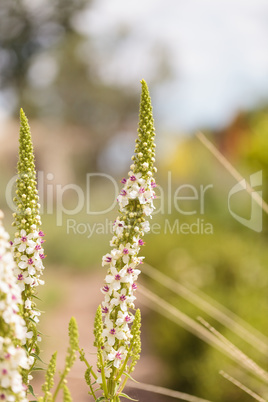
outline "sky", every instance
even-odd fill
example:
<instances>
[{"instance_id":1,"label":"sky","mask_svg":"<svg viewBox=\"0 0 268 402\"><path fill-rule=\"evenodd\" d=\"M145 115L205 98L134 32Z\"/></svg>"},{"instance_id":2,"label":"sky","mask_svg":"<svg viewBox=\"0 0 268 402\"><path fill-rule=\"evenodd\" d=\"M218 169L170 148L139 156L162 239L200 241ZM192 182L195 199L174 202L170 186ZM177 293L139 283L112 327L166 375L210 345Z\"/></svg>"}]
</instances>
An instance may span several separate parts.
<instances>
[{"instance_id":1,"label":"sky","mask_svg":"<svg viewBox=\"0 0 268 402\"><path fill-rule=\"evenodd\" d=\"M87 12L74 16L74 24L78 30L93 37L93 45L98 52L99 73L103 80L109 83L137 89L137 83L143 77L152 89L151 93L153 100L154 110L160 125L172 131L191 131L204 128L220 128L230 123L238 111L251 109L268 101L268 0L144 0L140 1L110 0L96 0ZM158 84L154 84L163 69L169 74L162 73L162 78Z\"/></svg>"}]
</instances>

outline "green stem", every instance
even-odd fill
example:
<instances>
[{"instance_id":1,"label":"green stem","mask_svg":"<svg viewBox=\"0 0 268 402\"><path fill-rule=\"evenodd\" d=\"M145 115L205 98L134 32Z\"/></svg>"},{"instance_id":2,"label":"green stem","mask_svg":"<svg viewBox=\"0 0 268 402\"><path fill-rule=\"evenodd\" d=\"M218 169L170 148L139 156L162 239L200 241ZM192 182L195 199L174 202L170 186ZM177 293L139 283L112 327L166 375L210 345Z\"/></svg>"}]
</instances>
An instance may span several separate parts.
<instances>
[{"instance_id":1,"label":"green stem","mask_svg":"<svg viewBox=\"0 0 268 402\"><path fill-rule=\"evenodd\" d=\"M97 400L97 398L95 394L91 384L89 385L91 392L91 393L95 401Z\"/></svg>"},{"instance_id":2,"label":"green stem","mask_svg":"<svg viewBox=\"0 0 268 402\"><path fill-rule=\"evenodd\" d=\"M121 393L123 390L125 386L128 379L128 377L126 376L123 382L120 386L118 390L118 393Z\"/></svg>"},{"instance_id":3,"label":"green stem","mask_svg":"<svg viewBox=\"0 0 268 402\"><path fill-rule=\"evenodd\" d=\"M111 402L120 402L119 396L115 396L114 398L109 401Z\"/></svg>"},{"instance_id":4,"label":"green stem","mask_svg":"<svg viewBox=\"0 0 268 402\"><path fill-rule=\"evenodd\" d=\"M115 381L118 381L121 376L122 375L124 371L128 361L130 357L131 352L133 345L133 340L130 344L128 353L124 362L119 372L117 377L116 377Z\"/></svg>"},{"instance_id":5,"label":"green stem","mask_svg":"<svg viewBox=\"0 0 268 402\"><path fill-rule=\"evenodd\" d=\"M90 371L96 381L97 377L97 375L95 373L85 357L85 356L81 349L78 350L80 356L80 360L84 362L86 365L89 370L90 368Z\"/></svg>"},{"instance_id":6,"label":"green stem","mask_svg":"<svg viewBox=\"0 0 268 402\"><path fill-rule=\"evenodd\" d=\"M108 393L106 381L104 367L103 360L101 352L99 352L99 358L101 367L102 383L104 394L105 397L108 398Z\"/></svg>"},{"instance_id":7,"label":"green stem","mask_svg":"<svg viewBox=\"0 0 268 402\"><path fill-rule=\"evenodd\" d=\"M56 398L60 389L65 378L68 372L65 370L67 369L65 369L62 374L56 389L54 393L52 398L52 402L55 402L56 400Z\"/></svg>"}]
</instances>

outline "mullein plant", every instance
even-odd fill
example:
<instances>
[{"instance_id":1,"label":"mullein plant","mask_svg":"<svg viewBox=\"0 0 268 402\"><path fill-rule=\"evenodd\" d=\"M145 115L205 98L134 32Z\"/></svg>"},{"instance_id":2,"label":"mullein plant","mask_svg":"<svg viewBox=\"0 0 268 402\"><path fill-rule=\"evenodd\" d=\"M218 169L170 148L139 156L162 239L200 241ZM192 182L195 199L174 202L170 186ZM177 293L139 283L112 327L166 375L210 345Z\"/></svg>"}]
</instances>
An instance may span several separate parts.
<instances>
[{"instance_id":1,"label":"mullein plant","mask_svg":"<svg viewBox=\"0 0 268 402\"><path fill-rule=\"evenodd\" d=\"M128 397L123 390L140 356L141 349L140 334L141 319L140 310L135 308L134 302L136 298L135 293L137 286L136 282L140 272L139 267L145 257L139 256L140 249L144 244L143 235L150 230L149 220L154 209L153 202L155 195L154 189L156 185L153 176L156 169L153 165L155 161L154 126L151 101L146 81L141 80L142 90L141 94L138 136L136 143L135 154L132 158L133 162L127 177L121 180L123 187L118 197L119 215L114 222L113 227L114 235L110 243L112 250L102 258L102 266L109 266L104 285L101 290L104 296L104 300L97 310L94 328L95 341L94 345L97 349L97 372L93 371L92 367L88 365L85 377L90 389L90 393L96 401L120 402L120 397ZM86 361L83 351L80 351L80 359ZM102 389L102 396L97 397L96 392Z\"/></svg>"},{"instance_id":2,"label":"mullein plant","mask_svg":"<svg viewBox=\"0 0 268 402\"><path fill-rule=\"evenodd\" d=\"M17 167L16 194L14 200L17 208L13 215L14 219L13 225L17 229L12 247L14 259L16 264L15 273L18 285L21 289L22 305L21 314L26 323L27 330L25 344L24 346L27 352L28 356L32 358L32 363L30 367L24 371L25 380L29 381L32 378L31 373L35 365L36 359L41 359L38 357L40 350L37 342L41 340L37 327L39 320L40 312L36 305L36 290L39 285L43 285L44 281L40 278L44 270L43 261L45 257L43 248L44 234L41 228L41 221L39 213L40 206L37 188L36 175L32 142L29 124L27 118L21 108L20 115L19 157Z\"/></svg>"},{"instance_id":3,"label":"mullein plant","mask_svg":"<svg viewBox=\"0 0 268 402\"><path fill-rule=\"evenodd\" d=\"M19 313L22 306L21 292L16 280L14 273L15 265L9 241L9 237L2 224L3 213L0 209L0 400L14 402L27 402L26 392L27 387L23 380L22 370L28 370L33 360L32 356L29 358L25 350L22 346L25 342L26 336L26 325L24 320Z\"/></svg>"}]
</instances>

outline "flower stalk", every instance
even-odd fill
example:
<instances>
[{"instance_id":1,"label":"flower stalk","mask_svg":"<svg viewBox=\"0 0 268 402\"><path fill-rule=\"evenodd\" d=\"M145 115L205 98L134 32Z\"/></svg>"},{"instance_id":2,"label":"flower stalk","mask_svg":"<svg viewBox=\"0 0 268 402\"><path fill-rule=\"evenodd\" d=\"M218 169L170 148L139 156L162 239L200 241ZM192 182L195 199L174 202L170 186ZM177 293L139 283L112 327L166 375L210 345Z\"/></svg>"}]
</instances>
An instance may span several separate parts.
<instances>
[{"instance_id":1,"label":"flower stalk","mask_svg":"<svg viewBox=\"0 0 268 402\"><path fill-rule=\"evenodd\" d=\"M19 313L22 306L21 292L19 287L16 282L16 278L14 274L15 265L11 250L10 244L8 241L9 237L2 224L3 213L0 209L0 400L19 402L27 402L25 378L22 374L22 369L27 370L31 364L33 358L28 358L25 349L21 346L25 342L26 332L26 327L25 322Z\"/></svg>"},{"instance_id":2,"label":"flower stalk","mask_svg":"<svg viewBox=\"0 0 268 402\"><path fill-rule=\"evenodd\" d=\"M113 229L114 235L110 243L112 250L102 258L102 265L108 267L104 285L101 290L104 296L104 300L97 311L94 330L98 359L97 364L98 372L97 383L103 391L103 396L97 399L95 394L91 393L96 401L103 400L113 402L119 402L125 385L139 358L141 349L140 336L140 311L135 309L134 302L136 298L135 293L137 286L136 282L140 273L139 265L143 262L144 257L139 256L140 249L144 244L143 235L151 229L147 218L151 218L154 208L153 201L155 197L154 189L156 185L153 175L156 170L154 166L155 159L154 128L151 100L146 82L142 80L138 134L136 142L135 154L132 158L133 162L127 177L122 180L123 187L117 199L119 207L119 215L114 222Z\"/></svg>"},{"instance_id":3,"label":"flower stalk","mask_svg":"<svg viewBox=\"0 0 268 402\"><path fill-rule=\"evenodd\" d=\"M21 314L26 323L27 331L25 345L26 350L29 356L33 357L33 363L27 372L29 381L31 378L31 373L40 350L37 342L41 340L37 327L39 320L40 313L35 302L36 298L36 288L45 283L41 278L44 269L43 260L45 257L43 248L44 234L41 228L41 219L39 213L40 206L37 188L36 175L33 148L29 124L27 118L21 108L20 115L19 157L17 167L16 193L14 200L16 207L16 211L13 215L14 219L13 225L17 229L12 249L15 262L17 266L15 270L18 285L21 289L22 301L22 305Z\"/></svg>"}]
</instances>

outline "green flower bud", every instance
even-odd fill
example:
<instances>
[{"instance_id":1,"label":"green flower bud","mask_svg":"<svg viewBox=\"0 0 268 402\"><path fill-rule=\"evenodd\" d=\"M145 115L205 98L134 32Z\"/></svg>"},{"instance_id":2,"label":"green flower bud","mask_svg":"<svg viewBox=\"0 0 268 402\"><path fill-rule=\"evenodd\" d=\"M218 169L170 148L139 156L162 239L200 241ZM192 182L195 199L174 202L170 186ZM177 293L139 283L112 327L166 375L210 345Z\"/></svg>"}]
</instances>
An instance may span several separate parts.
<instances>
[{"instance_id":1,"label":"green flower bud","mask_svg":"<svg viewBox=\"0 0 268 402\"><path fill-rule=\"evenodd\" d=\"M65 385L63 385L63 402L72 402L73 400L71 396L70 392L67 386Z\"/></svg>"},{"instance_id":2,"label":"green flower bud","mask_svg":"<svg viewBox=\"0 0 268 402\"><path fill-rule=\"evenodd\" d=\"M45 375L46 380L45 384L43 384L42 389L44 392L46 397L47 395L48 397L49 392L52 388L54 384L54 377L56 370L56 364L57 352L55 352L52 356L47 369L46 376Z\"/></svg>"},{"instance_id":3,"label":"green flower bud","mask_svg":"<svg viewBox=\"0 0 268 402\"><path fill-rule=\"evenodd\" d=\"M132 359L130 368L130 372L132 372L137 362L140 358L141 348L141 340L140 336L141 332L140 330L141 326L141 314L139 309L137 309L135 315L131 330L131 333L133 337L132 340L132 354L131 352Z\"/></svg>"},{"instance_id":4,"label":"green flower bud","mask_svg":"<svg viewBox=\"0 0 268 402\"><path fill-rule=\"evenodd\" d=\"M102 334L103 330L102 312L101 307L100 305L99 305L96 312L94 326L94 330L93 332L95 337L94 346L98 347L96 348L101 348L104 342Z\"/></svg>"},{"instance_id":5,"label":"green flower bud","mask_svg":"<svg viewBox=\"0 0 268 402\"><path fill-rule=\"evenodd\" d=\"M72 350L77 351L79 350L79 336L77 323L75 318L73 317L72 317L69 323L69 334L70 348L71 346Z\"/></svg>"}]
</instances>

